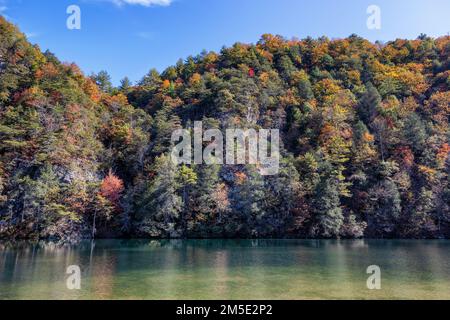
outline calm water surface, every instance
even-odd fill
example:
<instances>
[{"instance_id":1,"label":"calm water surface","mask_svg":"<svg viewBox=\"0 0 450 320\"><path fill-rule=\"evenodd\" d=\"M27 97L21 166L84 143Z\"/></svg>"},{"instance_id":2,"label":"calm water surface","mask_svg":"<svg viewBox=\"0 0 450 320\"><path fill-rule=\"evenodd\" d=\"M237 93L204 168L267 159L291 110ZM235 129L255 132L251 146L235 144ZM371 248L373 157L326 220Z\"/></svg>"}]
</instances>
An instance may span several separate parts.
<instances>
[{"instance_id":1,"label":"calm water surface","mask_svg":"<svg viewBox=\"0 0 450 320\"><path fill-rule=\"evenodd\" d=\"M351 241L316 240L168 240L162 241L140 240L100 240L93 244L89 241L76 245L60 245L53 243L0 243L0 299L391 299L450 299L450 241L357 240ZM367 277L366 270L369 265L379 265L382 273L381 290L368 290L366 286ZM79 265L82 273L81 290L68 290L66 284L67 277L66 270L69 265Z\"/></svg>"}]
</instances>

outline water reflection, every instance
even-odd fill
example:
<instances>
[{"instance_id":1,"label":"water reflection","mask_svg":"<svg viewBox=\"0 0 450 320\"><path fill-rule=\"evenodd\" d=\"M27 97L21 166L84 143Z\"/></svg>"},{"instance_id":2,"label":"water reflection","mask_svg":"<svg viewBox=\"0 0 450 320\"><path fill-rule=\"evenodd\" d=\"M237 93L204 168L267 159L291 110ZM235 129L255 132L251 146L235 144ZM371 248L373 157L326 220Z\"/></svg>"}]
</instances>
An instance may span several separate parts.
<instances>
[{"instance_id":1,"label":"water reflection","mask_svg":"<svg viewBox=\"0 0 450 320\"><path fill-rule=\"evenodd\" d=\"M450 299L450 241L433 241L357 240L350 241L328 240L103 240L94 242L87 241L76 244L63 244L47 242L0 242L0 299L316 299L329 298L333 299L418 298ZM366 285L366 267L373 264L380 265L382 272L382 290L367 290ZM66 268L70 265L79 265L82 271L82 290L68 290L66 286Z\"/></svg>"}]
</instances>

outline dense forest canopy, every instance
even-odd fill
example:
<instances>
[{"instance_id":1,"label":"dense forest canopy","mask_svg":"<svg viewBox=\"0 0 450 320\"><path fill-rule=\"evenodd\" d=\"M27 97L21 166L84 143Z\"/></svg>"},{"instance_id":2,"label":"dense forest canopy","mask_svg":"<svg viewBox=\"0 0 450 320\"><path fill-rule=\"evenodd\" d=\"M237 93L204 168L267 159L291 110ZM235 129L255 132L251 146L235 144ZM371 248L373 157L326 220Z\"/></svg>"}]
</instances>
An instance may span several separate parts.
<instances>
[{"instance_id":1,"label":"dense forest canopy","mask_svg":"<svg viewBox=\"0 0 450 320\"><path fill-rule=\"evenodd\" d=\"M236 44L217 52L205 52L177 63L160 73L153 69L135 85L126 77L118 88L113 86L106 71L86 77L75 64L62 63L51 53L30 44L15 26L0 17L0 238L74 239L94 237L300 237L326 238L385 237L423 238L450 237L449 133L450 95L450 36L435 39L422 35L416 40L397 40L384 44L370 42L354 35L338 40L320 39L287 40L279 36L263 35L257 44ZM261 176L255 165L208 165L176 166L170 161L171 133L178 128L191 128L194 121L202 121L207 128L267 128L280 130L282 159L278 176Z\"/></svg>"}]
</instances>

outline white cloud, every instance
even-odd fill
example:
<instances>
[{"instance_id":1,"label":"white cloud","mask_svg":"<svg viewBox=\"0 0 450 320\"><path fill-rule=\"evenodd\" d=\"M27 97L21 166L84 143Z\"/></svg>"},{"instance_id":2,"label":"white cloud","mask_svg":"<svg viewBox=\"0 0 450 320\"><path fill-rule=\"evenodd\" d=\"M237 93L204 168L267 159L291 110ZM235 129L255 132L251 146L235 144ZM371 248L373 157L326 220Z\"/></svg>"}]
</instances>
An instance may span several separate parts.
<instances>
[{"instance_id":1,"label":"white cloud","mask_svg":"<svg viewBox=\"0 0 450 320\"><path fill-rule=\"evenodd\" d=\"M144 31L142 32L138 32L136 35L141 38L147 40L152 40L154 37L154 33L152 32L148 32Z\"/></svg>"},{"instance_id":2,"label":"white cloud","mask_svg":"<svg viewBox=\"0 0 450 320\"><path fill-rule=\"evenodd\" d=\"M2 15L5 19L10 20L12 19L6 14L6 11L9 9L5 6L0 6L0 15ZM4 2L4 1L0 1L0 5L5 3Z\"/></svg>"},{"instance_id":3,"label":"white cloud","mask_svg":"<svg viewBox=\"0 0 450 320\"><path fill-rule=\"evenodd\" d=\"M29 32L31 33L25 33L25 35L28 39L38 37L39 35L40 34L33 32Z\"/></svg>"},{"instance_id":4,"label":"white cloud","mask_svg":"<svg viewBox=\"0 0 450 320\"><path fill-rule=\"evenodd\" d=\"M153 6L169 6L172 2L172 0L111 0L111 1L120 6L125 4L136 5L140 5L148 7Z\"/></svg>"}]
</instances>

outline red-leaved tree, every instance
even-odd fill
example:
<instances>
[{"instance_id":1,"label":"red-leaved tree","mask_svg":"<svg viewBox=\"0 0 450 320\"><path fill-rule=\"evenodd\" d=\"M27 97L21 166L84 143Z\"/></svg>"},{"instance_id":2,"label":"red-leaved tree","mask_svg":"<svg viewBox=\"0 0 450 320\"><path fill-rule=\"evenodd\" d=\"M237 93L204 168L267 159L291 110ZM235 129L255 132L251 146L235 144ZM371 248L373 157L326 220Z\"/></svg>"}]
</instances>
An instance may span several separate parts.
<instances>
[{"instance_id":1,"label":"red-leaved tree","mask_svg":"<svg viewBox=\"0 0 450 320\"><path fill-rule=\"evenodd\" d=\"M113 174L110 169L109 173L103 180L100 187L100 195L109 200L114 206L117 211L121 210L120 209L120 200L122 193L124 190L124 184L122 180L118 177Z\"/></svg>"}]
</instances>

